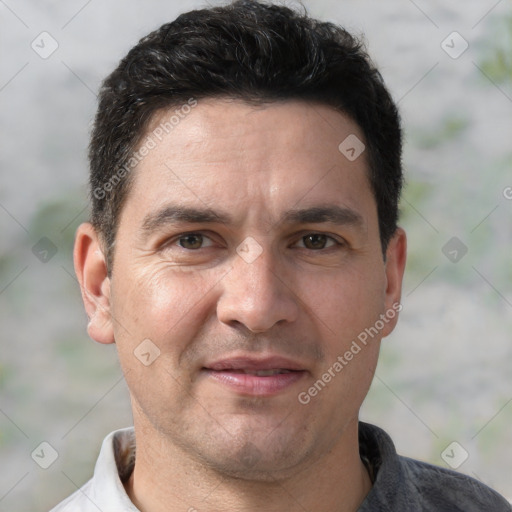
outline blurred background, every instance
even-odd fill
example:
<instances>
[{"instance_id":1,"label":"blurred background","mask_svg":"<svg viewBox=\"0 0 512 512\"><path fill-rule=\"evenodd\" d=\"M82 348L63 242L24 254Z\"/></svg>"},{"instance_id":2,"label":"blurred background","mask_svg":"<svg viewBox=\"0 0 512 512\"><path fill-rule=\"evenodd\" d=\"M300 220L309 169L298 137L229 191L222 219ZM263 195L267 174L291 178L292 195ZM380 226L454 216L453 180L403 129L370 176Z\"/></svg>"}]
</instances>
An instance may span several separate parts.
<instances>
[{"instance_id":1,"label":"blurred background","mask_svg":"<svg viewBox=\"0 0 512 512\"><path fill-rule=\"evenodd\" d=\"M304 4L313 16L337 22L355 33L364 33L370 51L401 110L406 136L404 158L407 183L401 205L402 223L409 235L409 255L399 328L384 341L377 375L360 417L389 431L400 453L472 475L512 499L512 335L512 81L512 8L510 2L493 0L463 1L390 0L383 2L360 0L306 0ZM0 191L0 511L47 511L90 478L103 437L112 430L132 424L129 398L113 347L97 345L86 337L86 319L72 265L72 246L75 229L88 215L86 150L99 84L140 37L187 10L221 2L147 0L80 0L56 1L0 0L0 110L1 114Z\"/></svg>"}]
</instances>

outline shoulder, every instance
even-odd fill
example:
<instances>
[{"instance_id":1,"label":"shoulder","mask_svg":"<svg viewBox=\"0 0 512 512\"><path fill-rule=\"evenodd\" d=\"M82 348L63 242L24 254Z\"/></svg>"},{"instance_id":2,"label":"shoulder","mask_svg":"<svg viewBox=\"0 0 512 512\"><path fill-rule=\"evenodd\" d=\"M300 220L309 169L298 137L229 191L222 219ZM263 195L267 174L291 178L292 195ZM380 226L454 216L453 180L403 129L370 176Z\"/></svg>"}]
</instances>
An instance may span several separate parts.
<instances>
[{"instance_id":1,"label":"shoulder","mask_svg":"<svg viewBox=\"0 0 512 512\"><path fill-rule=\"evenodd\" d=\"M421 497L421 500L433 510L443 510L471 512L485 510L491 512L512 512L512 506L498 493L479 481L466 475L440 467L405 457L398 456L410 491Z\"/></svg>"},{"instance_id":2,"label":"shoulder","mask_svg":"<svg viewBox=\"0 0 512 512\"><path fill-rule=\"evenodd\" d=\"M498 512L512 512L512 507L501 495L482 483L466 475L427 463L398 455L391 439L388 434L378 427L360 422L359 429L359 439L361 456L368 461L374 475L374 483L370 492L361 506L358 512L391 512L404 510L418 512Z\"/></svg>"},{"instance_id":3,"label":"shoulder","mask_svg":"<svg viewBox=\"0 0 512 512\"><path fill-rule=\"evenodd\" d=\"M91 511L97 512L97 509L92 502L87 499L87 496L90 492L92 485L92 478L78 490L49 511L52 512L78 512L76 511L87 512Z\"/></svg>"},{"instance_id":4,"label":"shoulder","mask_svg":"<svg viewBox=\"0 0 512 512\"><path fill-rule=\"evenodd\" d=\"M135 440L133 427L112 432L104 440L95 466L93 478L86 483L78 490L54 508L49 512L97 512L137 510L131 502L125 491L123 483L132 471L135 458Z\"/></svg>"}]
</instances>

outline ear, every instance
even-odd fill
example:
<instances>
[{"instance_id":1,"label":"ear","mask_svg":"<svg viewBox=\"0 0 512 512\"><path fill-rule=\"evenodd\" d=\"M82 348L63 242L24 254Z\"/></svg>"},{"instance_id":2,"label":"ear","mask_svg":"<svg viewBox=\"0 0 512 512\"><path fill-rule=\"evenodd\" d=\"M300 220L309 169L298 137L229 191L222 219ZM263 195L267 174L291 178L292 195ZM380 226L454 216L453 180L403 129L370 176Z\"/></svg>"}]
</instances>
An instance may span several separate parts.
<instances>
[{"instance_id":1,"label":"ear","mask_svg":"<svg viewBox=\"0 0 512 512\"><path fill-rule=\"evenodd\" d=\"M111 315L110 292L110 278L108 277L106 259L101 246L99 236L93 226L89 223L84 223L78 227L75 239L74 252L74 267L80 286L84 304L89 321L87 330L90 337L100 343L108 344L115 342Z\"/></svg>"},{"instance_id":2,"label":"ear","mask_svg":"<svg viewBox=\"0 0 512 512\"><path fill-rule=\"evenodd\" d=\"M398 319L398 314L402 307L400 304L402 288L402 284L406 261L407 245L406 233L402 228L398 228L389 242L386 252L385 270L387 282L385 294L385 307L386 315L389 320L383 330L383 337L389 335L395 327Z\"/></svg>"}]
</instances>

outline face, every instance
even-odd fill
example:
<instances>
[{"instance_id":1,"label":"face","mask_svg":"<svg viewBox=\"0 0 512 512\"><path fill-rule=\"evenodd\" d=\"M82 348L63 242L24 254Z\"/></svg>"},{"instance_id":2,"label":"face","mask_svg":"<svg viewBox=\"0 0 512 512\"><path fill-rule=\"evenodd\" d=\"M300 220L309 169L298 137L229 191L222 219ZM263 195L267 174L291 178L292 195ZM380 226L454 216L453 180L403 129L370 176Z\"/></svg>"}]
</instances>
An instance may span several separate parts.
<instances>
[{"instance_id":1,"label":"face","mask_svg":"<svg viewBox=\"0 0 512 512\"><path fill-rule=\"evenodd\" d=\"M369 183L366 153L351 162L337 148L350 134L365 139L354 121L328 107L297 102L275 103L259 108L238 101L204 100L145 156L135 171L133 184L120 217L111 278L102 273L100 250L93 251L95 235L88 226L77 238L76 258L83 290L88 280L96 307L90 306L90 333L98 342L115 342L132 399L135 424L192 458L228 474L241 476L285 473L309 463L336 448L346 427L354 423L373 376L381 338L394 328L406 247L401 229L389 245L385 261L381 252L376 205ZM155 119L149 133L170 115L165 112ZM365 328L379 331L363 343ZM87 278L87 258L94 269Z\"/></svg>"}]
</instances>

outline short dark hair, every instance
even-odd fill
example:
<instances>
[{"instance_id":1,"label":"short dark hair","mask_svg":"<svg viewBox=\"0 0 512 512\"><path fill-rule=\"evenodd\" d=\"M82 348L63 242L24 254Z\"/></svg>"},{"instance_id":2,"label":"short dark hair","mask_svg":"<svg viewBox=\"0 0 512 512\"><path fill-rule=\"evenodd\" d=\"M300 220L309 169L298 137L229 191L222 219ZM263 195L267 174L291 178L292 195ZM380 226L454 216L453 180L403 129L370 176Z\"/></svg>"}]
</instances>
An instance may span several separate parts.
<instances>
[{"instance_id":1,"label":"short dark hair","mask_svg":"<svg viewBox=\"0 0 512 512\"><path fill-rule=\"evenodd\" d=\"M398 112L380 74L368 56L362 42L337 25L318 21L284 6L268 4L253 0L238 0L224 6L191 11L181 15L173 22L165 24L139 41L103 83L89 149L92 209L91 222L99 233L107 253L107 263L110 272L119 216L132 180L133 155L141 141L155 112L206 98L231 98L256 103L290 100L300 100L328 105L346 114L358 124L364 134L369 166L369 179L377 206L381 245L384 252L397 227L399 199L403 180L401 162L401 130Z\"/></svg>"}]
</instances>

